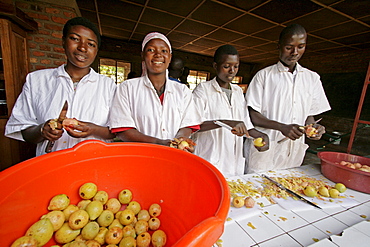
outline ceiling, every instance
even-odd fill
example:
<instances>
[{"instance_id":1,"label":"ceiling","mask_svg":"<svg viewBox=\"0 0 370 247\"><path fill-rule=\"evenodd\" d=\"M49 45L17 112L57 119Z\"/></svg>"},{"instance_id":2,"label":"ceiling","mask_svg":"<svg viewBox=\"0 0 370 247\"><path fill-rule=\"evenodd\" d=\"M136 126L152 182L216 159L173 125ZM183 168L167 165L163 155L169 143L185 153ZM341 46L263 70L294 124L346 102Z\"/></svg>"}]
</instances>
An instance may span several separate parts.
<instances>
[{"instance_id":1,"label":"ceiling","mask_svg":"<svg viewBox=\"0 0 370 247\"><path fill-rule=\"evenodd\" d=\"M146 34L153 31L161 32L168 37L172 45L173 49L210 56L213 56L214 52L219 46L227 43L235 46L238 50L241 61L248 63L258 63L275 62L277 58L277 41L280 31L286 26L292 23L302 24L308 32L308 45L305 56L350 52L370 48L370 0L240 0L76 0L82 16L88 18L98 26L103 36L140 44Z\"/></svg>"}]
</instances>

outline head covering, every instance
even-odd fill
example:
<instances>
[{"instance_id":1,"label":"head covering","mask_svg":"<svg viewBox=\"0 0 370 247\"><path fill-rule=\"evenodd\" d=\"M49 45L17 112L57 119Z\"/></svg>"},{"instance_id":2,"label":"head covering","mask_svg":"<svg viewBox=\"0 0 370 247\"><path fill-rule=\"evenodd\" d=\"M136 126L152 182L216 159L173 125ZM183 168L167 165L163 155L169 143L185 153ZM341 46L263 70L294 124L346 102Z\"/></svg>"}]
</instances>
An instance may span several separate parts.
<instances>
[{"instance_id":1,"label":"head covering","mask_svg":"<svg viewBox=\"0 0 370 247\"><path fill-rule=\"evenodd\" d=\"M157 32L152 32L148 34L147 34L144 39L142 43L142 51L144 51L145 46L150 40L155 39L160 39L164 41L168 46L170 50L170 53L172 53L172 50L170 42L165 35L162 34ZM147 73L146 68L145 61L142 61L142 76L145 76ZM168 71L167 72L168 74Z\"/></svg>"}]
</instances>

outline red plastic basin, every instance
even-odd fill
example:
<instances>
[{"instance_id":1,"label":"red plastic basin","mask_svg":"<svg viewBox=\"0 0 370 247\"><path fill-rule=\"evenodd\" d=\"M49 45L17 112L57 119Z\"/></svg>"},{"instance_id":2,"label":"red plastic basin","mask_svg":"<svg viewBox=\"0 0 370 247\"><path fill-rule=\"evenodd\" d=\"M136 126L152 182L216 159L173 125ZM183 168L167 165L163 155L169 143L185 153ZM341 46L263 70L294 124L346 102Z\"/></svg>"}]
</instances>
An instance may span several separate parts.
<instances>
[{"instance_id":1,"label":"red plastic basin","mask_svg":"<svg viewBox=\"0 0 370 247\"><path fill-rule=\"evenodd\" d=\"M342 161L347 161L353 163L357 162L362 164L370 166L370 158L344 153L336 152L319 152L318 156L321 160L321 170L323 175L332 181L336 183L343 183L346 187L362 192L366 193L370 193L370 173L350 168L339 164Z\"/></svg>"},{"instance_id":2,"label":"red plastic basin","mask_svg":"<svg viewBox=\"0 0 370 247\"><path fill-rule=\"evenodd\" d=\"M167 246L212 246L222 234L230 203L230 193L226 180L218 170L211 164L195 155L172 148L151 144L129 143L116 143L108 144L98 141L85 141L70 149L55 152L37 157L18 164L5 170L0 173L0 227L0 246L10 246L13 241L25 234L26 230L46 212L49 201L55 195L63 193L68 195L74 205L79 201L78 188L86 182L93 182L98 185L98 189L107 191L110 197L117 197L119 191L128 188L133 192L133 199L139 202L147 210L152 203L159 203L162 207L162 213L159 217L161 221L161 229L167 233ZM46 246L55 244L54 238Z\"/></svg>"}]
</instances>

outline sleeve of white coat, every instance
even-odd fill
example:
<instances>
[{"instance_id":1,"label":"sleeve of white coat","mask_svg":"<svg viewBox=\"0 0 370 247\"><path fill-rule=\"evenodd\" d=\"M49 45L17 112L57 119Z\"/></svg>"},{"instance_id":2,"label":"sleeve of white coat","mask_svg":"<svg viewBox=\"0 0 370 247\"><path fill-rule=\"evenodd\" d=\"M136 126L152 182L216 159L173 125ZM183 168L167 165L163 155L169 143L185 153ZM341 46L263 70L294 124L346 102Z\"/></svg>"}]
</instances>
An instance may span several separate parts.
<instances>
[{"instance_id":1,"label":"sleeve of white coat","mask_svg":"<svg viewBox=\"0 0 370 247\"><path fill-rule=\"evenodd\" d=\"M245 100L244 109L244 116L245 114L244 122L245 126L246 124L247 130L253 129L254 127L254 126L249 116L249 113L246 101Z\"/></svg>"},{"instance_id":2,"label":"sleeve of white coat","mask_svg":"<svg viewBox=\"0 0 370 247\"><path fill-rule=\"evenodd\" d=\"M185 87L184 92L184 97L185 98L181 99L184 103L184 112L180 127L181 128L192 126L199 125L202 123L202 118L200 113L198 109L195 104L193 96L191 90Z\"/></svg>"},{"instance_id":3,"label":"sleeve of white coat","mask_svg":"<svg viewBox=\"0 0 370 247\"><path fill-rule=\"evenodd\" d=\"M248 87L245 98L247 103L247 107L251 107L255 110L261 113L264 85L264 79L265 79L262 72L260 70L253 78L251 82Z\"/></svg>"},{"instance_id":4,"label":"sleeve of white coat","mask_svg":"<svg viewBox=\"0 0 370 247\"><path fill-rule=\"evenodd\" d=\"M325 94L324 87L323 89L322 83L318 74L314 73L315 78L315 82L312 88L312 96L313 94L311 109L310 107L309 115L312 116L320 114L331 109L330 105Z\"/></svg>"},{"instance_id":5,"label":"sleeve of white coat","mask_svg":"<svg viewBox=\"0 0 370 247\"><path fill-rule=\"evenodd\" d=\"M204 90L205 90L203 84L201 83L196 86L196 87L193 91L193 98L196 106L202 118L202 122L206 121L207 119L208 121L207 116L209 116L209 109L207 99L207 97Z\"/></svg>"},{"instance_id":6,"label":"sleeve of white coat","mask_svg":"<svg viewBox=\"0 0 370 247\"><path fill-rule=\"evenodd\" d=\"M134 120L132 116L131 108L130 106L129 87L127 83L124 82L117 86L117 87L115 95L113 99L112 106L109 117L110 129L114 128L129 127L136 128L136 126Z\"/></svg>"},{"instance_id":7,"label":"sleeve of white coat","mask_svg":"<svg viewBox=\"0 0 370 247\"><path fill-rule=\"evenodd\" d=\"M31 90L31 77L29 73L26 78L26 81L23 87L22 91L17 100L12 110L12 113L6 125L5 130L5 136L19 140L24 141L21 131L29 127L41 124L42 123L38 123L37 118L35 112L33 108L32 100L34 96L32 95Z\"/></svg>"}]
</instances>

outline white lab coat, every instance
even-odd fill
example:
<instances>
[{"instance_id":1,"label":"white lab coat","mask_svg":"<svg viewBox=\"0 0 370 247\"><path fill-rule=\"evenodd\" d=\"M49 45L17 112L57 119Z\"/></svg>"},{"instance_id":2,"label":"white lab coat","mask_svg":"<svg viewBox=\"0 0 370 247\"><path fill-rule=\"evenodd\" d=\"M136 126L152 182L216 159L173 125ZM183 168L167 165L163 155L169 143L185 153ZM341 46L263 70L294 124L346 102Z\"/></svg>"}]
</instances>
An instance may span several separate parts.
<instances>
[{"instance_id":1,"label":"white lab coat","mask_svg":"<svg viewBox=\"0 0 370 247\"><path fill-rule=\"evenodd\" d=\"M249 86L245 97L248 105L269 119L273 120L286 124L297 124L303 126L308 116L313 116L322 113L331 109L318 74L303 67L297 64L295 77L280 61L276 64L258 71L252 80ZM266 134L270 137L270 146L269 150L262 152L258 152L255 148L251 148L248 173L270 170L283 169L300 166L302 163L308 145L304 143L304 136L295 141L289 140L279 144L276 142L285 137L280 131L255 127Z\"/></svg>"},{"instance_id":2,"label":"white lab coat","mask_svg":"<svg viewBox=\"0 0 370 247\"><path fill-rule=\"evenodd\" d=\"M243 156L243 138L232 134L231 131L224 128L219 128L211 130L195 133L192 137L197 144L196 148L194 153L205 159L211 163L216 167L226 176L240 175L244 174L245 160ZM244 121L248 129L254 128L250 121L242 90L239 86L231 84L232 95L231 96L231 104L215 78L209 81L201 82L193 91L195 102L205 121L220 120L231 120Z\"/></svg>"},{"instance_id":3,"label":"white lab coat","mask_svg":"<svg viewBox=\"0 0 370 247\"><path fill-rule=\"evenodd\" d=\"M21 131L29 127L41 124L50 119L54 119L58 118L66 99L68 103L67 118L75 118L81 121L93 123L102 126L108 126L108 118L113 97L116 89L116 85L113 80L103 75L96 73L93 69L85 76L80 80L75 91L71 78L64 69L64 64L57 68L40 70L32 72L27 75L23 89L16 102L6 126L5 132L5 136L24 141ZM85 138L74 138L64 132L61 138L55 141L52 151L60 150L72 147L76 144L84 140L91 139L100 139L92 136ZM48 141L46 140L37 144L36 156L40 155L45 153L45 149ZM110 143L113 140L102 140Z\"/></svg>"},{"instance_id":4,"label":"white lab coat","mask_svg":"<svg viewBox=\"0 0 370 247\"><path fill-rule=\"evenodd\" d=\"M194 103L191 91L183 84L167 79L165 88L163 104L162 105L153 85L147 76L143 76L138 78L134 78L121 83L118 87L113 103L112 111L110 117L111 129L116 128L127 127L136 128L140 133L161 139L173 139L176 135L179 129L186 127L193 126L201 124L201 117Z\"/></svg>"}]
</instances>

